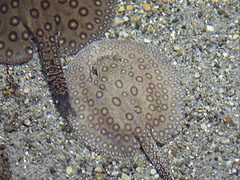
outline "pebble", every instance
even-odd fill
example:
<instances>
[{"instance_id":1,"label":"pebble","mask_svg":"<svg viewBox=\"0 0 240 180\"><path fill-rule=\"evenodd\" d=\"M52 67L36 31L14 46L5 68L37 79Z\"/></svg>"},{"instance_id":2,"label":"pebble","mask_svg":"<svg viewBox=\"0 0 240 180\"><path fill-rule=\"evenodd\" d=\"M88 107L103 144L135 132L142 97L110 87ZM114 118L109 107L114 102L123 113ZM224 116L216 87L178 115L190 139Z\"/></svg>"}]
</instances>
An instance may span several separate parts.
<instances>
[{"instance_id":1,"label":"pebble","mask_svg":"<svg viewBox=\"0 0 240 180\"><path fill-rule=\"evenodd\" d=\"M200 78L200 74L198 73L199 72L195 73L194 77L197 79Z\"/></svg>"},{"instance_id":2,"label":"pebble","mask_svg":"<svg viewBox=\"0 0 240 180\"><path fill-rule=\"evenodd\" d=\"M69 165L66 169L66 173L69 175L71 175L73 171L72 167L70 166Z\"/></svg>"},{"instance_id":3,"label":"pebble","mask_svg":"<svg viewBox=\"0 0 240 180\"><path fill-rule=\"evenodd\" d=\"M100 166L99 166L95 168L95 172L100 173L104 172L103 171L102 167Z\"/></svg>"},{"instance_id":4,"label":"pebble","mask_svg":"<svg viewBox=\"0 0 240 180\"><path fill-rule=\"evenodd\" d=\"M221 143L224 144L229 144L230 143L230 139L226 138L227 137L222 137L221 139Z\"/></svg>"},{"instance_id":5,"label":"pebble","mask_svg":"<svg viewBox=\"0 0 240 180\"><path fill-rule=\"evenodd\" d=\"M125 10L126 9L122 6L120 6L120 9L119 7L118 12L124 12Z\"/></svg>"},{"instance_id":6,"label":"pebble","mask_svg":"<svg viewBox=\"0 0 240 180\"><path fill-rule=\"evenodd\" d=\"M207 131L207 126L205 124L201 124L201 129L205 131Z\"/></svg>"},{"instance_id":7,"label":"pebble","mask_svg":"<svg viewBox=\"0 0 240 180\"><path fill-rule=\"evenodd\" d=\"M180 50L180 46L178 45L176 45L172 48L174 48L174 51L179 51Z\"/></svg>"},{"instance_id":8,"label":"pebble","mask_svg":"<svg viewBox=\"0 0 240 180\"><path fill-rule=\"evenodd\" d=\"M133 10L133 6L131 5L127 5L126 9L129 11Z\"/></svg>"},{"instance_id":9,"label":"pebble","mask_svg":"<svg viewBox=\"0 0 240 180\"><path fill-rule=\"evenodd\" d=\"M150 11L151 10L151 6L149 4L145 3L146 4L142 4L144 5L142 6L145 11Z\"/></svg>"},{"instance_id":10,"label":"pebble","mask_svg":"<svg viewBox=\"0 0 240 180\"><path fill-rule=\"evenodd\" d=\"M147 43L151 43L151 40L147 38L144 38L144 42Z\"/></svg>"},{"instance_id":11,"label":"pebble","mask_svg":"<svg viewBox=\"0 0 240 180\"><path fill-rule=\"evenodd\" d=\"M113 170L111 174L111 176L118 176L119 172L120 171Z\"/></svg>"},{"instance_id":12,"label":"pebble","mask_svg":"<svg viewBox=\"0 0 240 180\"><path fill-rule=\"evenodd\" d=\"M239 35L238 34L234 34L232 38L234 40L235 40L239 38Z\"/></svg>"},{"instance_id":13,"label":"pebble","mask_svg":"<svg viewBox=\"0 0 240 180\"><path fill-rule=\"evenodd\" d=\"M140 173L143 171L143 168L141 167L137 167L136 170L139 174Z\"/></svg>"},{"instance_id":14,"label":"pebble","mask_svg":"<svg viewBox=\"0 0 240 180\"><path fill-rule=\"evenodd\" d=\"M155 175L157 173L156 169L152 168L154 169L151 169L150 173L151 175Z\"/></svg>"},{"instance_id":15,"label":"pebble","mask_svg":"<svg viewBox=\"0 0 240 180\"><path fill-rule=\"evenodd\" d=\"M24 91L24 94L27 94L31 91L29 90L31 89L28 88L24 89L23 93Z\"/></svg>"},{"instance_id":16,"label":"pebble","mask_svg":"<svg viewBox=\"0 0 240 180\"><path fill-rule=\"evenodd\" d=\"M123 173L121 177L122 180L131 180L131 179L127 174Z\"/></svg>"},{"instance_id":17,"label":"pebble","mask_svg":"<svg viewBox=\"0 0 240 180\"><path fill-rule=\"evenodd\" d=\"M211 32L215 31L214 30L214 27L211 25L207 25L206 27L206 31Z\"/></svg>"}]
</instances>

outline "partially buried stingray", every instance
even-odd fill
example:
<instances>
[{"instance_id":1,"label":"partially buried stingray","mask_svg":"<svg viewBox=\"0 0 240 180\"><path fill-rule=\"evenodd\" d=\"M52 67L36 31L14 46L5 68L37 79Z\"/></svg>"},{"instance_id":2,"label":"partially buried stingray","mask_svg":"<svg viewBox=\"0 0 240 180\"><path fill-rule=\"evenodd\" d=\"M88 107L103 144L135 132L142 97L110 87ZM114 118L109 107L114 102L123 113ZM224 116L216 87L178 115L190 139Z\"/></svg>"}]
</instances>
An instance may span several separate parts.
<instances>
[{"instance_id":1,"label":"partially buried stingray","mask_svg":"<svg viewBox=\"0 0 240 180\"><path fill-rule=\"evenodd\" d=\"M43 72L46 74L51 93L59 111L64 114L65 108L69 107L68 98L68 94L60 60L60 55L74 55L87 44L102 37L105 31L109 26L110 22L113 17L117 4L117 0L0 0L0 64L21 64L30 60L33 56L34 46L37 46L43 68Z\"/></svg>"},{"instance_id":2,"label":"partially buried stingray","mask_svg":"<svg viewBox=\"0 0 240 180\"><path fill-rule=\"evenodd\" d=\"M70 113L69 121L79 138L88 146L93 149L113 158L126 158L134 155L139 148L141 146L163 179L170 179L172 178L159 151L159 146L155 143L164 143L165 141L178 133L179 124L183 103L184 92L182 88L175 68L169 64L165 57L158 49L139 42L128 40L123 41L119 40L101 40L93 43L79 52L73 60L69 64L64 72L66 78L70 99L70 103L74 113Z\"/></svg>"}]
</instances>

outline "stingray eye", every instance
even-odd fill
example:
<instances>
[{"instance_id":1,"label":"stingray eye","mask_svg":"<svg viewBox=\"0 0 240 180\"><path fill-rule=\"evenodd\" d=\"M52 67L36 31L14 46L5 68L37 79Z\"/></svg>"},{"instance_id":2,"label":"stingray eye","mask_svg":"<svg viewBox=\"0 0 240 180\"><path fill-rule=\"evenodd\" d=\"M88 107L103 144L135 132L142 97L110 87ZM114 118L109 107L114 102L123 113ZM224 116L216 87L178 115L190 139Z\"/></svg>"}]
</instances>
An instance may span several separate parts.
<instances>
[{"instance_id":1,"label":"stingray eye","mask_svg":"<svg viewBox=\"0 0 240 180\"><path fill-rule=\"evenodd\" d=\"M90 71L91 75L95 76L99 76L98 72L96 67L92 67Z\"/></svg>"}]
</instances>

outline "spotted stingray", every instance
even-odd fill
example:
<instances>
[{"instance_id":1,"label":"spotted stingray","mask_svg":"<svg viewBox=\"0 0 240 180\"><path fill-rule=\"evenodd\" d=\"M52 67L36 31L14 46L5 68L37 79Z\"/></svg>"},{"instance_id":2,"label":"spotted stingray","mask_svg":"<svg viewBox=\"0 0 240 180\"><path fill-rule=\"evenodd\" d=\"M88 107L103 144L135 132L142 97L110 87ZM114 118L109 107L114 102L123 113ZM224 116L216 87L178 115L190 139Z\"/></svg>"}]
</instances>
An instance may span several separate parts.
<instances>
[{"instance_id":1,"label":"spotted stingray","mask_svg":"<svg viewBox=\"0 0 240 180\"><path fill-rule=\"evenodd\" d=\"M104 32L108 26L109 22L113 18L113 13L117 3L117 0L0 0L0 63L5 64L21 64L28 61L32 58L35 47L37 46L44 72L47 76L48 83L53 97L56 101L60 111L68 106L68 94L60 60L59 58L61 54L67 55L71 55L75 54L87 44L102 37Z\"/></svg>"},{"instance_id":2,"label":"spotted stingray","mask_svg":"<svg viewBox=\"0 0 240 180\"><path fill-rule=\"evenodd\" d=\"M102 40L93 43L79 52L76 56L70 63L64 72L66 79L70 97L70 103L74 113L70 114L69 121L79 138L91 148L113 158L125 158L133 156L140 146L141 146L161 176L165 179L171 179L171 176L161 155L157 143L164 143L170 138L178 133L179 123L183 101L184 93L178 78L177 72L173 66L169 64L165 57L158 49L145 44L128 40L123 41L119 40Z\"/></svg>"}]
</instances>

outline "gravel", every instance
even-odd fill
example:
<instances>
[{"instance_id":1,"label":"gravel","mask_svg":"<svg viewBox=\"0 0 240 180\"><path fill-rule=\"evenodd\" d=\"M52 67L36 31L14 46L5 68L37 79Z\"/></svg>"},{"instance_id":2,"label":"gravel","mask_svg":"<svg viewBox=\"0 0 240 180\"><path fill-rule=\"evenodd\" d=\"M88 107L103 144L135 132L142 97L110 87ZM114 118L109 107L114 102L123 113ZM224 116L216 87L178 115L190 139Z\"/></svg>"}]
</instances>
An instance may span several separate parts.
<instances>
[{"instance_id":1,"label":"gravel","mask_svg":"<svg viewBox=\"0 0 240 180\"><path fill-rule=\"evenodd\" d=\"M230 179L235 180L240 179L240 109L239 105L240 87L239 81L240 77L239 23L239 0L184 1L136 0L134 1L121 1L118 14L113 23L113 27L106 33L106 38L128 38L148 43L158 47L168 56L170 62L176 65L181 74L182 83L186 90L185 107L185 118L181 121L182 127L181 133L177 137L161 148L162 155L168 160L174 179ZM55 109L47 84L41 72L41 68L37 54L33 60L20 66L8 66L0 65L0 143L1 151L0 168L6 168L6 172L10 170L12 179L57 179L61 180L68 179L108 179L112 180L131 179L143 180L160 179L154 168L146 158L142 151L136 154L134 158L123 161L109 159L89 150L70 132L66 122Z\"/></svg>"}]
</instances>

